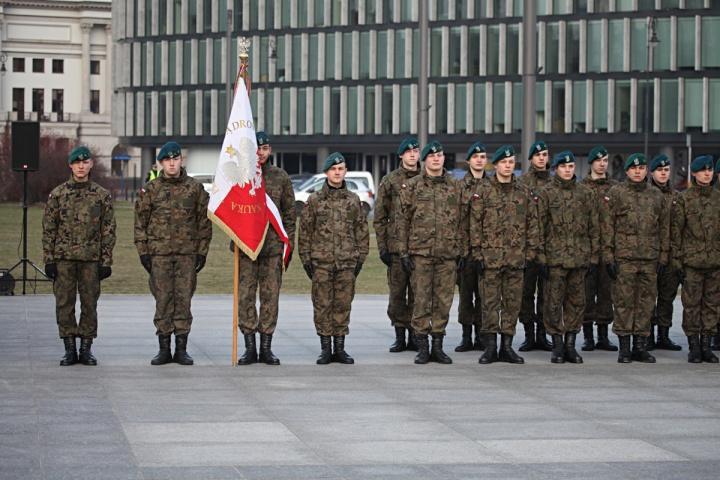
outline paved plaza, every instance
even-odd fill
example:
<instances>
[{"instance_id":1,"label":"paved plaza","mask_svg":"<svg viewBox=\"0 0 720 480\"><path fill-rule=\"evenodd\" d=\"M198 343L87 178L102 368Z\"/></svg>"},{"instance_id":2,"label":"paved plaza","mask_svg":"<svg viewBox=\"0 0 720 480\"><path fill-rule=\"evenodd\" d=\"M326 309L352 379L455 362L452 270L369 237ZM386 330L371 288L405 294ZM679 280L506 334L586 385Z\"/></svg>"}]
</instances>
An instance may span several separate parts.
<instances>
[{"instance_id":1,"label":"paved plaza","mask_svg":"<svg viewBox=\"0 0 720 480\"><path fill-rule=\"evenodd\" d=\"M687 349L677 312L672 337L685 348L682 352L654 351L659 363L618 365L615 352L583 352L585 365L551 365L546 351L524 354L526 365L478 365L479 352L453 353L460 336L454 307L445 347L455 364L415 366L412 351L393 355L386 351L394 336L385 315L386 299L381 296L359 296L354 303L347 349L356 359L355 366L314 364L320 346L312 324L312 312L309 296L283 296L274 348L282 366L230 367L232 301L229 296L198 296L192 304L195 318L188 348L197 365L151 367L148 362L158 348L152 324L153 304L150 296L102 296L99 335L94 348L100 366L58 367L63 350L54 320L54 300L51 296L1 297L0 306L0 479L203 479L551 479L717 479L720 475L720 366L687 364ZM514 345L523 341L520 331Z\"/></svg>"}]
</instances>

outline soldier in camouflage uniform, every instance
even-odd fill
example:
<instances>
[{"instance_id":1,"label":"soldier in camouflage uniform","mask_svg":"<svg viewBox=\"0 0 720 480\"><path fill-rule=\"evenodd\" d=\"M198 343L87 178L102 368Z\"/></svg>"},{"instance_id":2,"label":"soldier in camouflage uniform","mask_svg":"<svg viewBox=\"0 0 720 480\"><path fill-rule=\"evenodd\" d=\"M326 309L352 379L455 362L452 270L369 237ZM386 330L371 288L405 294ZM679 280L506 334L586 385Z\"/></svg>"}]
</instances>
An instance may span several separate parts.
<instances>
[{"instance_id":1,"label":"soldier in camouflage uniform","mask_svg":"<svg viewBox=\"0 0 720 480\"><path fill-rule=\"evenodd\" d=\"M345 350L345 337L349 332L351 304L354 297L355 284L369 251L369 235L367 219L357 195L347 189L344 179L347 171L344 157L336 151L328 156L323 167L327 179L321 190L310 195L301 215L298 242L299 254L305 271L312 282L312 298L316 331L320 337L321 351L316 364L327 364L333 361L344 364L353 364L354 360ZM331 350L331 336L334 343Z\"/></svg>"},{"instance_id":2,"label":"soldier in camouflage uniform","mask_svg":"<svg viewBox=\"0 0 720 480\"><path fill-rule=\"evenodd\" d=\"M475 270L470 262L466 261L463 269L458 274L459 303L458 320L462 327L462 341L455 349L456 352L463 352L475 350L484 350L481 337L482 306L479 291L479 279ZM461 227L465 233L469 230L470 204L474 193L488 180L485 170L487 159L487 153L485 145L480 142L476 142L469 149L466 155L466 160L468 164L468 171L461 182L463 187L462 198L462 210ZM472 338L473 326L475 330L475 344Z\"/></svg>"},{"instance_id":3,"label":"soldier in camouflage uniform","mask_svg":"<svg viewBox=\"0 0 720 480\"><path fill-rule=\"evenodd\" d=\"M585 286L586 298L583 325L584 342L582 347L582 351L592 351L596 349L608 351L615 351L619 349L608 339L608 330L613 318L613 309L611 295L611 281L605 268L590 269L586 278ZM582 184L590 188L596 194L593 203L599 211L604 202L604 198L609 190L618 183L615 179L610 179L607 173L609 163L607 150L602 146L596 146L589 152L588 159L590 166L590 173L582 180ZM594 338L593 323L597 324L597 344Z\"/></svg>"},{"instance_id":4,"label":"soldier in camouflage uniform","mask_svg":"<svg viewBox=\"0 0 720 480\"><path fill-rule=\"evenodd\" d=\"M151 365L162 365L173 361L182 365L193 365L193 359L187 352L187 342L192 323L191 300L195 290L197 274L204 267L212 235L212 226L207 216L208 196L201 183L188 176L182 164L181 147L171 140L162 147L157 157L162 166L162 171L157 179L146 184L141 191L135 205L134 241L139 254L141 263L150 276L149 285L156 302L154 321L159 343L159 352L151 361ZM173 332L175 336L175 354L171 356L170 345Z\"/></svg>"},{"instance_id":5,"label":"soldier in camouflage uniform","mask_svg":"<svg viewBox=\"0 0 720 480\"><path fill-rule=\"evenodd\" d=\"M59 365L66 366L80 362L86 365L96 365L97 361L91 351L93 339L97 337L97 302L101 291L100 282L111 275L112 253L115 243L115 222L111 197L108 191L89 179L93 163L90 152L86 146L74 148L67 159L72 173L70 179L52 190L47 201L42 223L43 229L42 241L46 275L53 280L53 290L56 301L56 318L60 336L64 342L65 354ZM76 320L75 307L78 292L80 297L81 311L79 325ZM76 343L77 336L81 338L79 358Z\"/></svg>"},{"instance_id":6,"label":"soldier in camouflage uniform","mask_svg":"<svg viewBox=\"0 0 720 480\"><path fill-rule=\"evenodd\" d=\"M515 152L511 146L501 146L493 156L495 175L472 196L469 231L470 245L473 263L480 281L480 293L482 304L482 330L485 350L478 363L485 364L501 361L520 364L525 361L511 348L520 309L524 269L529 263L537 261L539 236L537 217L537 205L527 188L520 185L513 174L515 163ZM498 353L497 333L501 333L501 346Z\"/></svg>"},{"instance_id":7,"label":"soldier in camouflage uniform","mask_svg":"<svg viewBox=\"0 0 720 480\"><path fill-rule=\"evenodd\" d=\"M681 346L674 343L669 336L669 332L672 325L673 304L680 282L680 271L669 264L665 271L658 275L658 289L656 303L651 321L651 328L647 346L648 350L661 349L675 351L681 351ZM665 202L664 208L670 211L671 223L677 201L678 193L672 186L670 179L671 169L669 157L661 154L654 158L650 163L649 169L651 174L650 184L662 192ZM657 340L655 340L654 329L657 324Z\"/></svg>"},{"instance_id":8,"label":"soldier in camouflage uniform","mask_svg":"<svg viewBox=\"0 0 720 480\"><path fill-rule=\"evenodd\" d=\"M720 324L719 322L717 331L712 339L712 351L720 351ZM719 158L715 166L715 173L716 177L715 182L714 188L720 190L720 160Z\"/></svg>"},{"instance_id":9,"label":"soldier in camouflage uniform","mask_svg":"<svg viewBox=\"0 0 720 480\"><path fill-rule=\"evenodd\" d=\"M432 140L422 150L421 158L424 163L423 172L402 185L400 195L402 219L398 224L401 263L406 272L410 274L413 291L423 293L416 297L412 317L412 327L416 335L418 352L414 361L418 365L432 361L449 365L453 360L443 352L443 340L453 300L457 269L462 269L466 247L466 239L460 227L462 185L444 170L444 156L442 144ZM432 335L432 353L429 346L428 334Z\"/></svg>"},{"instance_id":10,"label":"soldier in camouflage uniform","mask_svg":"<svg viewBox=\"0 0 720 480\"><path fill-rule=\"evenodd\" d=\"M535 349L549 351L553 348L547 340L543 321L544 301L543 297L545 280L540 276L539 265L531 261L525 268L520 316L520 321L523 325L525 332L525 340L518 350L524 352L531 351ZM529 154L530 166L526 174L518 178L518 183L528 189L536 203L540 192L550 181L548 166L549 154L547 145L542 141L537 141L530 147Z\"/></svg>"},{"instance_id":11,"label":"soldier in camouflage uniform","mask_svg":"<svg viewBox=\"0 0 720 480\"><path fill-rule=\"evenodd\" d=\"M683 329L688 339L689 347L688 362L693 363L718 363L718 357L711 352L711 337L716 333L720 316L720 191L712 187L713 167L712 156L706 155L695 158L691 164L691 173L693 180L691 187L678 197L672 228L672 243L673 266L682 272L683 284L681 298L683 306Z\"/></svg>"},{"instance_id":12,"label":"soldier in camouflage uniform","mask_svg":"<svg viewBox=\"0 0 720 480\"><path fill-rule=\"evenodd\" d=\"M575 173L575 158L571 151L558 153L553 159L552 166L556 173L547 187L540 193L539 206L540 253L539 258L541 276L545 279L544 323L553 340L552 363L583 363L583 358L576 352L575 341L582 324L585 302L585 278L588 271L597 269L599 258L599 223L598 212L594 205L594 193L588 188L576 182Z\"/></svg>"},{"instance_id":13,"label":"soldier in camouflage uniform","mask_svg":"<svg viewBox=\"0 0 720 480\"><path fill-rule=\"evenodd\" d=\"M401 143L397 151L402 164L384 177L379 185L373 223L381 261L387 266L387 278L389 290L389 300L387 313L395 330L396 340L390 347L389 352L401 352L407 350L417 350L410 324L414 302L414 297L410 282L410 277L402 268L398 255L399 249L397 233L397 224L401 215L399 196L401 185L419 173L418 163L420 153L418 141L413 137L407 137ZM404 335L407 330L407 342Z\"/></svg>"},{"instance_id":14,"label":"soldier in camouflage uniform","mask_svg":"<svg viewBox=\"0 0 720 480\"><path fill-rule=\"evenodd\" d=\"M610 189L605 199L606 205L601 211L601 231L602 257L609 275L612 280L612 296L615 307L613 330L620 340L619 363L629 363L633 360L654 364L655 358L646 350L646 343L650 330L650 322L657 293L657 275L663 273L668 263L669 253L670 216L660 191L647 185L647 162L644 155L637 153L629 156L624 165L628 180ZM633 342L632 355L630 351L631 334Z\"/></svg>"},{"instance_id":15,"label":"soldier in camouflage uniform","mask_svg":"<svg viewBox=\"0 0 720 480\"><path fill-rule=\"evenodd\" d=\"M259 361L269 365L279 365L280 361L272 352L271 345L278 318L278 303L283 273L286 267L283 263L283 251L284 245L273 228L268 228L263 246L255 262L242 252L239 253L239 283L238 299L239 327L244 337L245 351L238 361L238 365L248 365ZM293 248L295 243L296 214L292 184L288 175L284 170L273 165L268 161L272 153L269 137L262 131L256 133L257 145L257 160L262 169L266 192L280 212L282 223ZM260 332L260 348L258 353L256 342L256 332ZM260 301L259 316L256 307L258 293ZM233 250L234 242L230 242Z\"/></svg>"}]
</instances>

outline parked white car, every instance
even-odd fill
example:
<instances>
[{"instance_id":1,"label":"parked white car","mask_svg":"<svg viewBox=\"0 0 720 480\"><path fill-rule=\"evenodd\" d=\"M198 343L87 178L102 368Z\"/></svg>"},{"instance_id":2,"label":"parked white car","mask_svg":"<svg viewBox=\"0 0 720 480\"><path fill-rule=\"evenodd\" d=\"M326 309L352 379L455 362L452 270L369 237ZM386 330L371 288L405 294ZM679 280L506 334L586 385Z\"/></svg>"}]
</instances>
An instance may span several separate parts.
<instances>
[{"instance_id":1,"label":"parked white car","mask_svg":"<svg viewBox=\"0 0 720 480\"><path fill-rule=\"evenodd\" d=\"M214 177L214 173L188 173L187 175L193 178L202 184L206 192L209 194L211 193Z\"/></svg>"},{"instance_id":2,"label":"parked white car","mask_svg":"<svg viewBox=\"0 0 720 480\"><path fill-rule=\"evenodd\" d=\"M370 216L374 208L375 201L373 193L364 182L362 178L349 178L346 176L345 181L348 189L359 196L363 208L368 216ZM307 181L297 190L295 190L295 200L296 210L299 215L307 200L311 193L315 192L321 189L326 179L325 174L318 174Z\"/></svg>"},{"instance_id":3,"label":"parked white car","mask_svg":"<svg viewBox=\"0 0 720 480\"><path fill-rule=\"evenodd\" d=\"M376 191L373 177L370 172L362 171L347 171L345 179L348 180L353 180L362 184L374 195ZM316 183L318 179L325 179L325 173L320 173L315 175L314 175L303 183L302 183L294 190L300 191L309 185Z\"/></svg>"}]
</instances>

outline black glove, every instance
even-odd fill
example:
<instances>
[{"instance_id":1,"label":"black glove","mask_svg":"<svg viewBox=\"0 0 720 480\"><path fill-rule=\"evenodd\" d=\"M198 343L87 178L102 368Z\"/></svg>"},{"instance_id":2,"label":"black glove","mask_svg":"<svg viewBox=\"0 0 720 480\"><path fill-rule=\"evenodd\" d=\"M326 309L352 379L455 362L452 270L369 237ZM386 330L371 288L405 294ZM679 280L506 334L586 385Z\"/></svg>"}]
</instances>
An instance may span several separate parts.
<instances>
[{"instance_id":1,"label":"black glove","mask_svg":"<svg viewBox=\"0 0 720 480\"><path fill-rule=\"evenodd\" d=\"M354 272L354 276L357 277L361 271L363 266L363 262L358 261L355 267Z\"/></svg>"},{"instance_id":2,"label":"black glove","mask_svg":"<svg viewBox=\"0 0 720 480\"><path fill-rule=\"evenodd\" d=\"M234 254L235 244L233 240L230 240L229 247L230 252Z\"/></svg>"},{"instance_id":3,"label":"black glove","mask_svg":"<svg viewBox=\"0 0 720 480\"><path fill-rule=\"evenodd\" d=\"M151 255L146 254L140 256L140 261L144 269L150 274L152 269L152 264Z\"/></svg>"},{"instance_id":4,"label":"black glove","mask_svg":"<svg viewBox=\"0 0 720 480\"><path fill-rule=\"evenodd\" d=\"M195 269L196 273L198 273L204 268L206 261L206 256L198 254L196 255L195 264Z\"/></svg>"},{"instance_id":5,"label":"black glove","mask_svg":"<svg viewBox=\"0 0 720 480\"><path fill-rule=\"evenodd\" d=\"M53 280L55 280L58 274L58 272L57 267L55 263L45 264L45 273L47 277Z\"/></svg>"},{"instance_id":6,"label":"black glove","mask_svg":"<svg viewBox=\"0 0 720 480\"><path fill-rule=\"evenodd\" d=\"M314 273L314 268L312 264L310 263L305 263L304 262L303 267L309 279L312 280Z\"/></svg>"},{"instance_id":7,"label":"black glove","mask_svg":"<svg viewBox=\"0 0 720 480\"><path fill-rule=\"evenodd\" d=\"M382 262L388 267L390 267L392 263L392 254L386 251L380 251L379 255Z\"/></svg>"},{"instance_id":8,"label":"black glove","mask_svg":"<svg viewBox=\"0 0 720 480\"><path fill-rule=\"evenodd\" d=\"M474 263L474 267L476 274L479 278L484 276L485 268L486 268L483 260L476 260Z\"/></svg>"},{"instance_id":9,"label":"black glove","mask_svg":"<svg viewBox=\"0 0 720 480\"><path fill-rule=\"evenodd\" d=\"M285 263L285 268L287 269L292 259L294 250L291 247L290 250L287 261Z\"/></svg>"},{"instance_id":10,"label":"black glove","mask_svg":"<svg viewBox=\"0 0 720 480\"><path fill-rule=\"evenodd\" d=\"M586 276L594 276L597 274L598 266L597 264L591 263L588 267L586 274Z\"/></svg>"},{"instance_id":11,"label":"black glove","mask_svg":"<svg viewBox=\"0 0 720 480\"><path fill-rule=\"evenodd\" d=\"M549 267L545 264L539 263L538 266L539 271L539 275L545 280L549 280Z\"/></svg>"},{"instance_id":12,"label":"black glove","mask_svg":"<svg viewBox=\"0 0 720 480\"><path fill-rule=\"evenodd\" d=\"M415 268L413 260L408 256L405 256L400 258L402 268L403 270L406 274L410 274L414 269Z\"/></svg>"},{"instance_id":13,"label":"black glove","mask_svg":"<svg viewBox=\"0 0 720 480\"><path fill-rule=\"evenodd\" d=\"M112 270L110 266L99 266L98 270L99 276L99 280L101 281L105 279L110 277L112 273Z\"/></svg>"},{"instance_id":14,"label":"black glove","mask_svg":"<svg viewBox=\"0 0 720 480\"><path fill-rule=\"evenodd\" d=\"M607 273L611 280L617 280L618 276L619 269L617 264L618 263L615 262L611 263L607 263L606 265L606 269Z\"/></svg>"},{"instance_id":15,"label":"black glove","mask_svg":"<svg viewBox=\"0 0 720 480\"><path fill-rule=\"evenodd\" d=\"M456 268L458 273L462 272L464 269L466 265L466 261L464 257L460 256L456 258Z\"/></svg>"},{"instance_id":16,"label":"black glove","mask_svg":"<svg viewBox=\"0 0 720 480\"><path fill-rule=\"evenodd\" d=\"M667 269L667 266L663 264L658 263L656 270L657 275L661 275L665 273Z\"/></svg>"}]
</instances>

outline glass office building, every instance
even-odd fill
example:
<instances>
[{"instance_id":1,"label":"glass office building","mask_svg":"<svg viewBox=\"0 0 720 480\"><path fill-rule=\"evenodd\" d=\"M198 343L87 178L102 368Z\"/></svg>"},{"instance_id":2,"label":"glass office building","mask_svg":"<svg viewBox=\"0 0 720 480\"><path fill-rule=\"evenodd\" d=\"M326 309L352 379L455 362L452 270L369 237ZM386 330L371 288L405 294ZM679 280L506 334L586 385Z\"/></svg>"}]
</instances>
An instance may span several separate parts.
<instances>
[{"instance_id":1,"label":"glass office building","mask_svg":"<svg viewBox=\"0 0 720 480\"><path fill-rule=\"evenodd\" d=\"M157 146L172 137L190 149L190 161L213 168L226 123L226 80L237 72L237 36L250 37L251 100L258 127L272 136L277 162L291 172L314 171L330 150L344 152L352 169L367 169L379 176L398 163L393 153L401 138L418 130L418 77L420 61L418 14L419 0L113 0L116 42L114 113L115 132L129 144L141 147L148 162ZM689 154L720 153L720 1L707 0L537 0L537 36L536 100L531 112L523 112L523 19L525 2L518 0L429 0L429 67L428 136L444 143L451 167L473 141L483 140L492 148L507 143L519 146L524 115L535 115L537 137L546 140L554 151L569 148L582 158L595 144L604 144L612 153L615 167L630 153L643 150L645 131L649 131L650 156L662 152L685 162ZM658 42L648 63L648 28L653 23ZM231 12L232 41L227 45L228 8Z\"/></svg>"}]
</instances>

